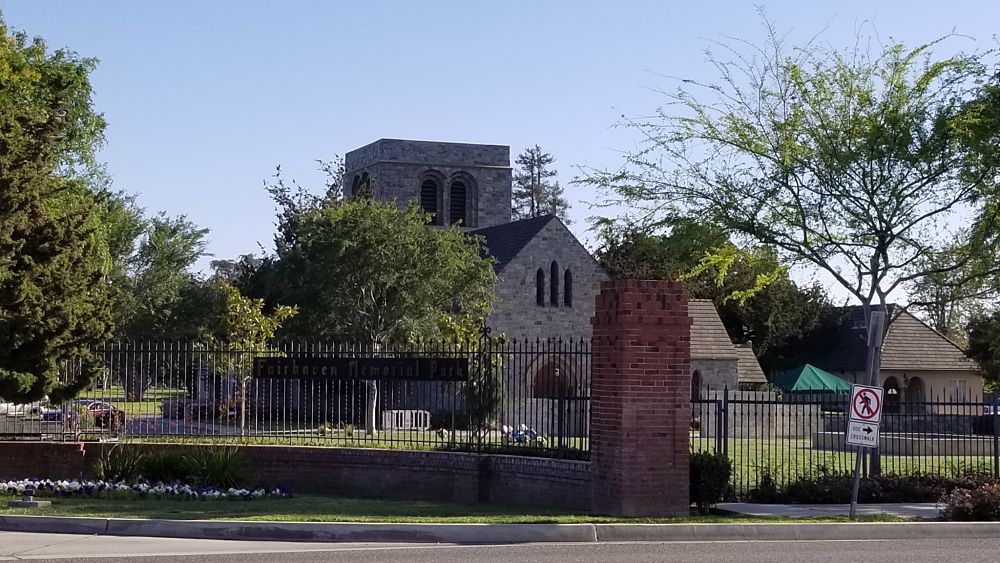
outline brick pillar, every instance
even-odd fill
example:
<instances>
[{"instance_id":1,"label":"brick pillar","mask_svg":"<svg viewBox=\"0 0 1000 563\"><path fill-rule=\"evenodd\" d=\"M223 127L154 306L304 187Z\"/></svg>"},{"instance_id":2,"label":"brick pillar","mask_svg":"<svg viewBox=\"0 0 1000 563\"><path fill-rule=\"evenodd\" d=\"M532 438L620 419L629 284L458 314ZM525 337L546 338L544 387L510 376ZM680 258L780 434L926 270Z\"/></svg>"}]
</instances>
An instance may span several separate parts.
<instances>
[{"instance_id":1,"label":"brick pillar","mask_svg":"<svg viewBox=\"0 0 1000 563\"><path fill-rule=\"evenodd\" d=\"M593 327L591 418L592 502L594 513L628 516L662 516L685 515L689 514L689 431L691 416L690 326L687 297L679 282L657 281L614 280L604 282L597 298Z\"/></svg>"}]
</instances>

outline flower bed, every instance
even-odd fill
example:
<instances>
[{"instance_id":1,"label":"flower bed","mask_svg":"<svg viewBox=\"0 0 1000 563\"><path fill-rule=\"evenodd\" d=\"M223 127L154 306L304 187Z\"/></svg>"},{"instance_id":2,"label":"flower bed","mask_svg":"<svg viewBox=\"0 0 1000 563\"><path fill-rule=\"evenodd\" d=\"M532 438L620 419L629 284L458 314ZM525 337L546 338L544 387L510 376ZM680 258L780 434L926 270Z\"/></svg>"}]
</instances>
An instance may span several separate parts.
<instances>
[{"instance_id":1,"label":"flower bed","mask_svg":"<svg viewBox=\"0 0 1000 563\"><path fill-rule=\"evenodd\" d=\"M210 499L251 500L261 498L280 498L292 496L287 492L279 489L268 490L262 489L199 487L181 483L164 484L159 482L151 484L146 482L127 483L97 480L40 480L26 479L14 481L0 481L0 494L21 495L28 488L35 489L35 496L111 498L140 498L144 497L182 499Z\"/></svg>"}]
</instances>

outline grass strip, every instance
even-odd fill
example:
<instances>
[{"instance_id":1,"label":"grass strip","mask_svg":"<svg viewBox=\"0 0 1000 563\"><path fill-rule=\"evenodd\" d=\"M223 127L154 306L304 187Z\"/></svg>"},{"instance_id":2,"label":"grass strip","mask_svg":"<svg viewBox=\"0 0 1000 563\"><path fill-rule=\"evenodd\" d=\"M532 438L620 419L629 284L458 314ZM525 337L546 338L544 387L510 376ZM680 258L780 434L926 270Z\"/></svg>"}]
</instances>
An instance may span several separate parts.
<instances>
[{"instance_id":1,"label":"grass strip","mask_svg":"<svg viewBox=\"0 0 1000 563\"><path fill-rule=\"evenodd\" d=\"M808 522L847 522L846 516L801 518L757 517L738 515L721 511L711 515L676 518L622 518L561 511L487 504L473 504L420 501L383 500L304 495L281 499L261 499L250 501L228 500L125 499L68 498L54 497L52 507L37 509L7 509L7 502L15 497L0 495L0 515L33 515L149 519L273 521L308 522L423 523L495 524L502 523L745 523ZM862 521L906 521L897 517L881 515L863 517Z\"/></svg>"}]
</instances>

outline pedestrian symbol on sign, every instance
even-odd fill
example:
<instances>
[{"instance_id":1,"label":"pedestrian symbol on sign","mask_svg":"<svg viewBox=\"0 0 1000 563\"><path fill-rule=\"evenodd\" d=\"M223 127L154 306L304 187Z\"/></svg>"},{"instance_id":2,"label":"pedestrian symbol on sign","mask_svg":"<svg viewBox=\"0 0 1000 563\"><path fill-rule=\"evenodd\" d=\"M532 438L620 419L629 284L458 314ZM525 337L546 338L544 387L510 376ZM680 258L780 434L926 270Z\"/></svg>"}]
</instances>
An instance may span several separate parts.
<instances>
[{"instance_id":1,"label":"pedestrian symbol on sign","mask_svg":"<svg viewBox=\"0 0 1000 563\"><path fill-rule=\"evenodd\" d=\"M853 420L877 424L880 420L883 394L883 388L877 387L854 385L852 389L851 408L850 419Z\"/></svg>"}]
</instances>

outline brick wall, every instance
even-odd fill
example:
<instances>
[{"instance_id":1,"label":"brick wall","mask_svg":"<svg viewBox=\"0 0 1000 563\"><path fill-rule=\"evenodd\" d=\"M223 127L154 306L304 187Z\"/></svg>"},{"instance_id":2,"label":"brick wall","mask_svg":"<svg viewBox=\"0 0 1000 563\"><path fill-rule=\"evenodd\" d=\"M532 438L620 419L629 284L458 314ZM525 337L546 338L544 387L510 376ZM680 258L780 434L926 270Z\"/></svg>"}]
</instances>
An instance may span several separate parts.
<instances>
[{"instance_id":1,"label":"brick wall","mask_svg":"<svg viewBox=\"0 0 1000 563\"><path fill-rule=\"evenodd\" d=\"M51 479L76 479L92 476L91 468L98 455L88 456L87 444L77 443L19 442L0 442L0 478L4 480L26 478ZM89 453L95 452L93 447Z\"/></svg>"},{"instance_id":2,"label":"brick wall","mask_svg":"<svg viewBox=\"0 0 1000 563\"><path fill-rule=\"evenodd\" d=\"M295 493L330 494L365 497L431 500L471 503L485 501L503 504L578 509L589 509L589 464L585 462L512 456L483 456L465 453L322 447L270 446L240 446L252 476L258 484L268 487L283 487ZM31 442L0 442L0 479L40 478L39 479L93 478L93 466L110 444ZM144 444L136 446L147 450L176 451L210 446L167 444Z\"/></svg>"},{"instance_id":3,"label":"brick wall","mask_svg":"<svg viewBox=\"0 0 1000 563\"><path fill-rule=\"evenodd\" d=\"M595 512L631 516L685 515L689 512L688 473L689 424L691 419L690 390L690 325L685 294L680 283L660 281L612 280L604 283L596 304L593 333L591 424L591 454L593 478L593 508Z\"/></svg>"},{"instance_id":4,"label":"brick wall","mask_svg":"<svg viewBox=\"0 0 1000 563\"><path fill-rule=\"evenodd\" d=\"M489 477L488 498L482 499L497 503L546 507L559 507L586 511L590 510L591 464L587 462L513 456L492 456L488 467Z\"/></svg>"}]
</instances>

